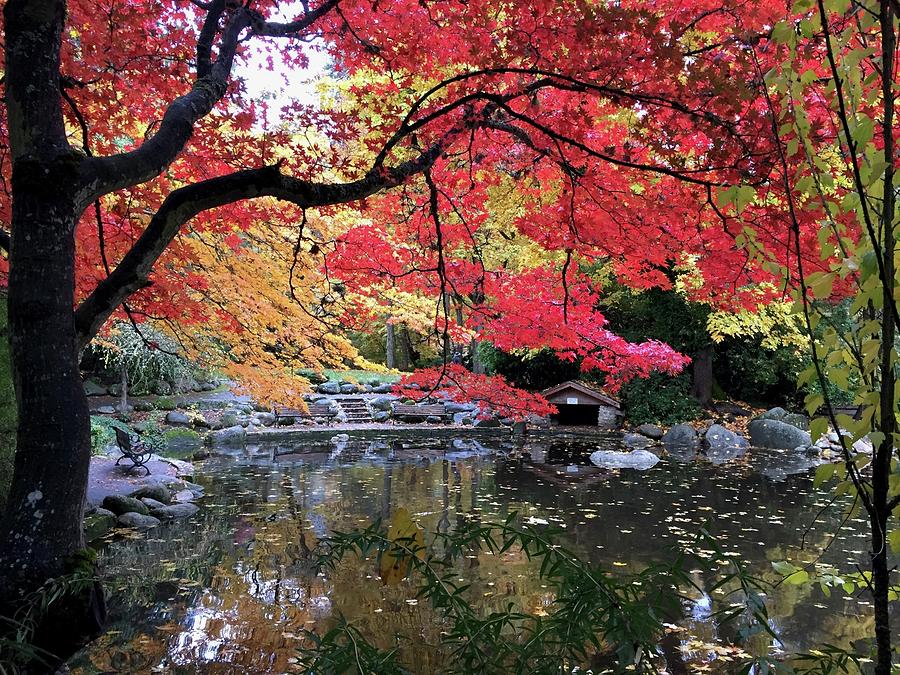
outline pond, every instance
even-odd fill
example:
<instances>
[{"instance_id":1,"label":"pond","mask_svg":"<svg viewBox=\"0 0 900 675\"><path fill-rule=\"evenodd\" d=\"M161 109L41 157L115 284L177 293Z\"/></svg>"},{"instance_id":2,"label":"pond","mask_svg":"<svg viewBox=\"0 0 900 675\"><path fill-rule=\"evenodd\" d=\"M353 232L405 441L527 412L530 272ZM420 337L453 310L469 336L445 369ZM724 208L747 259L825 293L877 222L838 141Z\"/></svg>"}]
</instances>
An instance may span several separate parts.
<instances>
[{"instance_id":1,"label":"pond","mask_svg":"<svg viewBox=\"0 0 900 675\"><path fill-rule=\"evenodd\" d=\"M207 488L200 514L188 521L171 522L147 533L113 537L101 545L101 565L111 592L109 630L70 662L74 673L281 673L297 671L297 650L304 629L326 629L341 614L387 646L395 632L415 636L404 661L422 673L433 673L439 653L421 646L438 641L432 608L414 600L408 583L388 587L380 581L374 562L349 561L323 576L311 573L308 552L332 530L347 531L406 508L428 533L453 528L460 519L476 516L483 522L499 521L515 510L523 521L562 528L561 542L591 562L623 575L674 555L674 547L688 545L704 525L717 535L726 556L745 562L754 574L772 583L779 579L770 563L799 555L847 566L866 560L863 520L842 521L842 505L828 507L829 493L813 489L811 473L792 474L791 465L753 452L739 461L717 466L702 461L680 462L665 458L649 471L604 471L590 467L585 457L598 446L598 439L528 437L523 441L456 438L355 440L258 450L204 462L196 479ZM825 642L847 646L871 633L866 602L836 589L827 598L821 589L781 584L766 596L771 628L779 640L757 635L756 647L776 654L813 648ZM553 598L537 575L537 564L513 553L500 556L472 555L459 565L459 577L472 584L469 594L488 610L514 605L529 612L545 612ZM717 672L731 672L728 646L735 631L712 620L716 594L692 590L665 650L670 672L686 672L694 664ZM711 588L716 574L697 568L691 576L699 588ZM614 438L599 444L614 447Z\"/></svg>"}]
</instances>

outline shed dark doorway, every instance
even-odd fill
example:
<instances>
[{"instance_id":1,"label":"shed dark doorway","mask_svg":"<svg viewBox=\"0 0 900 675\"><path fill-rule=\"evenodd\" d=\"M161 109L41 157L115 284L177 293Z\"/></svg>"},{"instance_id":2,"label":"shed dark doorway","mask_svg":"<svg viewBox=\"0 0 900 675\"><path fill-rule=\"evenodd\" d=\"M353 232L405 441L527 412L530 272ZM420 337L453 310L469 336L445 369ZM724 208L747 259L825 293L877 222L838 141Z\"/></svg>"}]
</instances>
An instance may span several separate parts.
<instances>
[{"instance_id":1,"label":"shed dark doorway","mask_svg":"<svg viewBox=\"0 0 900 675\"><path fill-rule=\"evenodd\" d=\"M597 426L600 406L591 404L557 404L558 413L551 418L562 426Z\"/></svg>"}]
</instances>

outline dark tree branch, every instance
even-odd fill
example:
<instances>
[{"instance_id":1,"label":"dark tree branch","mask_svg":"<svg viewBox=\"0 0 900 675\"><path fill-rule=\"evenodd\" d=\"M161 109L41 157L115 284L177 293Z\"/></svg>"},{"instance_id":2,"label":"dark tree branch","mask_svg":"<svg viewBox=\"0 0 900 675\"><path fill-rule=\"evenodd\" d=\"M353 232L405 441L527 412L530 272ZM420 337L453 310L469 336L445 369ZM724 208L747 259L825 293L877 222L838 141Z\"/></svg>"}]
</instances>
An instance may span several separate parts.
<instances>
[{"instance_id":1,"label":"dark tree branch","mask_svg":"<svg viewBox=\"0 0 900 675\"><path fill-rule=\"evenodd\" d=\"M441 155L452 138L464 130L459 127L415 158L390 169L381 168L372 171L361 179L347 183L329 184L314 183L283 175L278 165L243 171L199 182L176 190L169 194L140 237L109 276L98 284L90 296L83 301L76 311L76 348L80 349L88 342L120 304L136 291L148 285L152 267L185 223L201 212L243 200L264 197L272 197L292 203L305 209L358 201L382 190L394 187L429 168Z\"/></svg>"},{"instance_id":2,"label":"dark tree branch","mask_svg":"<svg viewBox=\"0 0 900 675\"><path fill-rule=\"evenodd\" d=\"M200 32L197 48L197 77L190 91L174 100L166 110L155 134L134 150L116 155L88 159L82 164L80 197L83 207L104 194L147 181L158 175L177 158L192 135L195 124L211 112L213 108L225 95L238 45L245 30L249 28L251 35L274 37L294 36L307 29L318 19L336 6L339 0L328 0L296 21L285 23L266 22L254 11L246 7L239 7L226 17L219 41L217 58L212 60L212 48L222 19L228 6L226 0L213 0Z\"/></svg>"}]
</instances>

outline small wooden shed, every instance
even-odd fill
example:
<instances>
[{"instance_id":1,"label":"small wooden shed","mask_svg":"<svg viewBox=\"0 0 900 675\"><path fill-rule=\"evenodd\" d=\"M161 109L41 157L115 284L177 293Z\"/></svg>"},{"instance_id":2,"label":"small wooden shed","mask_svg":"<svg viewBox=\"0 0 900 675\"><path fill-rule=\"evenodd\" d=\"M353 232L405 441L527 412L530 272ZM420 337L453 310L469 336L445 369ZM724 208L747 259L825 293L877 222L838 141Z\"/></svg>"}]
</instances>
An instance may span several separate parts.
<instances>
[{"instance_id":1,"label":"small wooden shed","mask_svg":"<svg viewBox=\"0 0 900 675\"><path fill-rule=\"evenodd\" d=\"M542 395L551 403L555 405L559 412L551 418L561 425L599 426L604 429L617 429L620 425L622 415L619 401L605 393L581 381L567 381L542 391Z\"/></svg>"}]
</instances>

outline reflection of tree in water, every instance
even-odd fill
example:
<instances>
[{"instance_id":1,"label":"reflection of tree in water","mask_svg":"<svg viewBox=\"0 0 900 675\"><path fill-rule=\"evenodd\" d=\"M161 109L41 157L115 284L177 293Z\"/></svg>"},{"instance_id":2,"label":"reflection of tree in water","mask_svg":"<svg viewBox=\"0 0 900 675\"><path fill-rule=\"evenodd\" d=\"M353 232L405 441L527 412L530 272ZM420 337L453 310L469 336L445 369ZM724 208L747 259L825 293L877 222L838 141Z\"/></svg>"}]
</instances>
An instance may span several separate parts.
<instances>
[{"instance_id":1,"label":"reflection of tree in water","mask_svg":"<svg viewBox=\"0 0 900 675\"><path fill-rule=\"evenodd\" d=\"M347 445L337 458L321 453L263 463L212 465L202 510L194 520L172 523L140 540L119 540L107 546L103 561L107 576L117 581L111 604L115 625L88 653L95 666L118 672L145 672L157 665L175 672L194 672L187 664L196 664L204 672L288 672L302 628L326 629L340 612L383 647L396 647L395 633L410 635L413 652L402 657L427 672L446 658L436 646L442 626L425 604L411 604L410 585L383 586L377 578L374 560L348 560L323 578L311 575L307 558L317 539L331 529L348 530L379 518L388 521L395 507L405 507L428 533L446 532L466 520L500 521L512 510L565 527L564 542L598 565L635 572L661 557L667 544L683 544L709 519L727 554L752 562L752 571L773 582L777 578L768 561L786 558L809 523L816 499L805 477L774 484L740 469L661 464L648 473L608 473L600 483L555 484L515 461L459 454L468 446L443 442L416 447L411 443L369 445L358 451ZM472 551L458 568L459 577L472 584L468 595L487 612L508 606L539 614L547 610L554 597L536 578L536 564L514 550L495 556ZM819 591L783 585L768 598L774 626L790 648L827 641L845 642L866 634L866 622L848 621L841 614L854 608L837 592L827 601ZM839 523L839 509L833 509L811 530L811 551L819 550ZM687 622L695 638L731 640L733 628L717 634L711 621ZM530 439L525 444L565 463L576 457L578 448L546 446ZM685 634L670 635L663 646L672 671L676 671ZM698 572L694 579L701 589L712 589L717 574ZM837 544L829 554L837 560L844 555ZM390 453L405 459L388 461Z\"/></svg>"}]
</instances>

